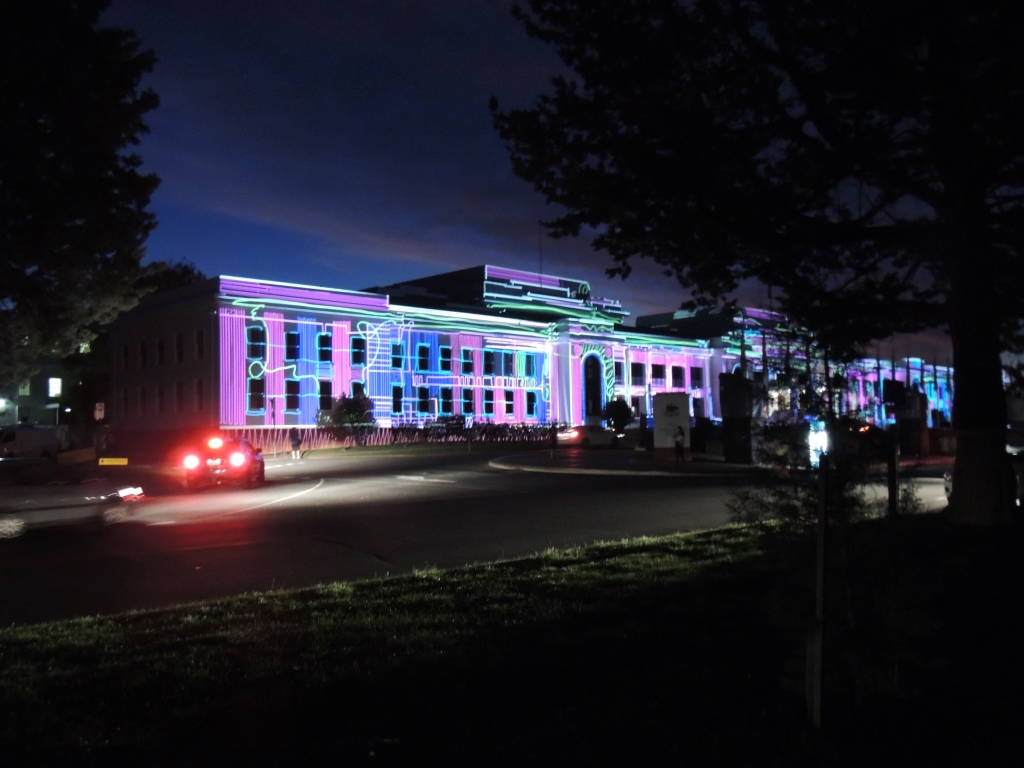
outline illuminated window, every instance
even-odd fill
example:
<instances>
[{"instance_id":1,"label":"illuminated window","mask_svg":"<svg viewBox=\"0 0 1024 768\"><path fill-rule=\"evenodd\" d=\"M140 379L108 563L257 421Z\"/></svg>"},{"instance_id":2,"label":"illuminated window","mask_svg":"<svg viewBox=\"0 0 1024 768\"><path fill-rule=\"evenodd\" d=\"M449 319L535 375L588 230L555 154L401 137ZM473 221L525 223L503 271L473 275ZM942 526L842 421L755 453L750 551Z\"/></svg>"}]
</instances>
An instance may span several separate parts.
<instances>
[{"instance_id":1,"label":"illuminated window","mask_svg":"<svg viewBox=\"0 0 1024 768\"><path fill-rule=\"evenodd\" d=\"M473 390L470 388L462 388L461 409L463 414L473 414L475 411L475 407Z\"/></svg>"},{"instance_id":2,"label":"illuminated window","mask_svg":"<svg viewBox=\"0 0 1024 768\"><path fill-rule=\"evenodd\" d=\"M484 391L484 414L487 416L493 416L494 412L494 391L489 389Z\"/></svg>"},{"instance_id":3,"label":"illuminated window","mask_svg":"<svg viewBox=\"0 0 1024 768\"><path fill-rule=\"evenodd\" d=\"M440 412L443 414L451 414L453 411L453 392L452 388L441 388L440 393Z\"/></svg>"},{"instance_id":4,"label":"illuminated window","mask_svg":"<svg viewBox=\"0 0 1024 768\"><path fill-rule=\"evenodd\" d=\"M365 365L366 361L366 341L365 337L359 336L351 336L351 351L350 356L352 365Z\"/></svg>"},{"instance_id":5,"label":"illuminated window","mask_svg":"<svg viewBox=\"0 0 1024 768\"><path fill-rule=\"evenodd\" d=\"M451 372L452 368L451 347L443 346L439 348L439 368L441 372Z\"/></svg>"},{"instance_id":6,"label":"illuminated window","mask_svg":"<svg viewBox=\"0 0 1024 768\"><path fill-rule=\"evenodd\" d=\"M285 410L291 412L295 412L299 411L300 403L300 382L296 379L285 379Z\"/></svg>"},{"instance_id":7,"label":"illuminated window","mask_svg":"<svg viewBox=\"0 0 1024 768\"><path fill-rule=\"evenodd\" d=\"M329 380L319 380L319 399L318 406L320 410L329 411L333 410L332 382Z\"/></svg>"},{"instance_id":8,"label":"illuminated window","mask_svg":"<svg viewBox=\"0 0 1024 768\"><path fill-rule=\"evenodd\" d=\"M404 389L402 384L392 384L392 414L401 414L403 410L403 393Z\"/></svg>"},{"instance_id":9,"label":"illuminated window","mask_svg":"<svg viewBox=\"0 0 1024 768\"><path fill-rule=\"evenodd\" d=\"M180 381L176 381L174 387L174 411L179 412L183 410L184 394L184 383Z\"/></svg>"},{"instance_id":10,"label":"illuminated window","mask_svg":"<svg viewBox=\"0 0 1024 768\"><path fill-rule=\"evenodd\" d=\"M471 375L474 373L473 354L473 350L465 348L461 352L461 373Z\"/></svg>"},{"instance_id":11,"label":"illuminated window","mask_svg":"<svg viewBox=\"0 0 1024 768\"><path fill-rule=\"evenodd\" d=\"M424 414L429 413L430 409L429 394L429 387L418 387L417 391L418 409L419 413Z\"/></svg>"},{"instance_id":12,"label":"illuminated window","mask_svg":"<svg viewBox=\"0 0 1024 768\"><path fill-rule=\"evenodd\" d=\"M426 344L419 344L417 347L417 354L416 371L429 371L429 355L430 347Z\"/></svg>"},{"instance_id":13,"label":"illuminated window","mask_svg":"<svg viewBox=\"0 0 1024 768\"><path fill-rule=\"evenodd\" d=\"M265 381L262 379L248 379L248 412L259 413L265 411Z\"/></svg>"},{"instance_id":14,"label":"illuminated window","mask_svg":"<svg viewBox=\"0 0 1024 768\"><path fill-rule=\"evenodd\" d=\"M533 391L526 391L526 417L537 417L537 406L538 400L537 393Z\"/></svg>"},{"instance_id":15,"label":"illuminated window","mask_svg":"<svg viewBox=\"0 0 1024 768\"><path fill-rule=\"evenodd\" d=\"M671 366L672 386L674 388L685 388L684 374L684 370L682 366Z\"/></svg>"},{"instance_id":16,"label":"illuminated window","mask_svg":"<svg viewBox=\"0 0 1024 768\"><path fill-rule=\"evenodd\" d=\"M353 398L360 397L364 396L365 392L365 385L363 381L351 381L351 395Z\"/></svg>"},{"instance_id":17,"label":"illuminated window","mask_svg":"<svg viewBox=\"0 0 1024 768\"><path fill-rule=\"evenodd\" d=\"M177 334L175 337L175 362L180 363L184 361L184 338L182 334Z\"/></svg>"},{"instance_id":18,"label":"illuminated window","mask_svg":"<svg viewBox=\"0 0 1024 768\"><path fill-rule=\"evenodd\" d=\"M644 385L646 382L646 367L644 363L631 363L630 376L632 385Z\"/></svg>"},{"instance_id":19,"label":"illuminated window","mask_svg":"<svg viewBox=\"0 0 1024 768\"><path fill-rule=\"evenodd\" d=\"M202 330L198 330L195 334L195 341L196 361L202 361L205 357L205 345L204 334Z\"/></svg>"},{"instance_id":20,"label":"illuminated window","mask_svg":"<svg viewBox=\"0 0 1024 768\"><path fill-rule=\"evenodd\" d=\"M146 346L144 342L140 342L138 346L139 356L139 365L140 369L145 369L147 364Z\"/></svg>"},{"instance_id":21,"label":"illuminated window","mask_svg":"<svg viewBox=\"0 0 1024 768\"><path fill-rule=\"evenodd\" d=\"M394 369L402 369L404 366L404 342L398 341L400 342L392 342L391 349L391 367Z\"/></svg>"},{"instance_id":22,"label":"illuminated window","mask_svg":"<svg viewBox=\"0 0 1024 768\"><path fill-rule=\"evenodd\" d=\"M332 353L333 349L332 342L332 333L320 333L317 337L318 361L322 363L327 363L332 362Z\"/></svg>"},{"instance_id":23,"label":"illuminated window","mask_svg":"<svg viewBox=\"0 0 1024 768\"><path fill-rule=\"evenodd\" d=\"M158 365L164 365L166 362L166 358L165 343L163 338L159 338L157 341L157 361Z\"/></svg>"},{"instance_id":24,"label":"illuminated window","mask_svg":"<svg viewBox=\"0 0 1024 768\"><path fill-rule=\"evenodd\" d=\"M652 383L658 385L663 385L666 383L665 366L664 364L652 364L651 369L651 375Z\"/></svg>"},{"instance_id":25,"label":"illuminated window","mask_svg":"<svg viewBox=\"0 0 1024 768\"><path fill-rule=\"evenodd\" d=\"M483 350L483 371L484 375L494 375L495 369L495 353L490 350Z\"/></svg>"},{"instance_id":26,"label":"illuminated window","mask_svg":"<svg viewBox=\"0 0 1024 768\"><path fill-rule=\"evenodd\" d=\"M620 361L614 361L614 372L615 384L620 385L624 384L624 364Z\"/></svg>"},{"instance_id":27,"label":"illuminated window","mask_svg":"<svg viewBox=\"0 0 1024 768\"><path fill-rule=\"evenodd\" d=\"M246 327L247 341L247 358L253 360L264 360L266 344L266 331L263 325L256 325Z\"/></svg>"},{"instance_id":28,"label":"illuminated window","mask_svg":"<svg viewBox=\"0 0 1024 768\"><path fill-rule=\"evenodd\" d=\"M530 353L524 354L524 375L529 378L536 377L536 355Z\"/></svg>"},{"instance_id":29,"label":"illuminated window","mask_svg":"<svg viewBox=\"0 0 1024 768\"><path fill-rule=\"evenodd\" d=\"M62 393L62 378L48 378L48 397L53 398L60 397Z\"/></svg>"},{"instance_id":30,"label":"illuminated window","mask_svg":"<svg viewBox=\"0 0 1024 768\"><path fill-rule=\"evenodd\" d=\"M505 415L514 415L514 391L510 390L505 390L504 394L505 400Z\"/></svg>"},{"instance_id":31,"label":"illuminated window","mask_svg":"<svg viewBox=\"0 0 1024 768\"><path fill-rule=\"evenodd\" d=\"M298 361L300 353L300 334L296 331L289 331L284 334L285 338L285 361Z\"/></svg>"},{"instance_id":32,"label":"illuminated window","mask_svg":"<svg viewBox=\"0 0 1024 768\"><path fill-rule=\"evenodd\" d=\"M204 383L203 379L196 379L195 394L196 411L203 411L205 406L204 389Z\"/></svg>"},{"instance_id":33,"label":"illuminated window","mask_svg":"<svg viewBox=\"0 0 1024 768\"><path fill-rule=\"evenodd\" d=\"M30 396L31 387L30 380L25 380L20 383L18 389L18 396L21 397Z\"/></svg>"},{"instance_id":34,"label":"illuminated window","mask_svg":"<svg viewBox=\"0 0 1024 768\"><path fill-rule=\"evenodd\" d=\"M690 388L703 388L703 369L699 367L690 367Z\"/></svg>"}]
</instances>

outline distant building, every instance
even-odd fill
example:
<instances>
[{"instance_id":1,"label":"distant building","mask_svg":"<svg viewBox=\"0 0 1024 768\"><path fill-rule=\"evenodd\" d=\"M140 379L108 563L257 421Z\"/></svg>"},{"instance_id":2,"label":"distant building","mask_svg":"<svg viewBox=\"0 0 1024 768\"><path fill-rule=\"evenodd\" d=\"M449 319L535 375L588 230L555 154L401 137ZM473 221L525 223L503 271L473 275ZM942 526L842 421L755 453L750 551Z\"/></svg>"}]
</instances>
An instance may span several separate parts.
<instances>
[{"instance_id":1,"label":"distant building","mask_svg":"<svg viewBox=\"0 0 1024 768\"><path fill-rule=\"evenodd\" d=\"M819 375L802 348L785 349L782 316L757 310L710 313L673 313L638 318L634 327L624 325L626 314L618 301L592 296L588 282L490 266L480 267L358 291L223 276L151 296L113 325L111 384L106 413L115 432L215 428L256 432L314 426L339 397L362 393L369 397L379 426L420 426L444 415L463 415L469 423L597 423L608 400L623 397L638 415L650 414L653 395L662 392L689 393L693 417L718 418L718 373L743 370L768 390L786 370L788 391ZM843 370L855 385L842 393L840 408L881 418L877 382L886 375L917 382L948 418L949 371L916 363L905 370L875 362ZM795 409L795 402L777 397L765 410Z\"/></svg>"}]
</instances>

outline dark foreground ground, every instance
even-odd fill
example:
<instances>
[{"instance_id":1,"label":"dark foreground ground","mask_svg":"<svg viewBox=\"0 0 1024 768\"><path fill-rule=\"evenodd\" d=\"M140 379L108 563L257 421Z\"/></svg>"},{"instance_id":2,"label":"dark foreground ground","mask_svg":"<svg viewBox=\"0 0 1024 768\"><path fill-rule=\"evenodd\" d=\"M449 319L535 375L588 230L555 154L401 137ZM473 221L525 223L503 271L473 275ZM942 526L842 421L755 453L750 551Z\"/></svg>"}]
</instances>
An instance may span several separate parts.
<instances>
[{"instance_id":1,"label":"dark foreground ground","mask_svg":"<svg viewBox=\"0 0 1024 768\"><path fill-rule=\"evenodd\" d=\"M824 730L808 728L804 695L805 638L813 606L813 540L762 527L741 527L546 553L528 559L299 591L261 594L161 611L0 630L0 761L5 765L474 765L906 766L1015 764L1022 707L1022 532L952 529L937 515L865 523L832 538Z\"/></svg>"}]
</instances>

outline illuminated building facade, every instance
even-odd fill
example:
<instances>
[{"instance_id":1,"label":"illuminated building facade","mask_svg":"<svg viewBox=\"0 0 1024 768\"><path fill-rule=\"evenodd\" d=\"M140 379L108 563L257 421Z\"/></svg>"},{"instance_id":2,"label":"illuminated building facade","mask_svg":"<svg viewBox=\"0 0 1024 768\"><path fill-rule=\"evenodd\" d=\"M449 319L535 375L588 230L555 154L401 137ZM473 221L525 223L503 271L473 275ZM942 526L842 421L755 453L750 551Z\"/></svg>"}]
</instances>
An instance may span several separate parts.
<instances>
[{"instance_id":1,"label":"illuminated building facade","mask_svg":"<svg viewBox=\"0 0 1024 768\"><path fill-rule=\"evenodd\" d=\"M112 335L113 350L111 423L115 430L266 429L314 426L338 398L359 393L369 397L378 426L421 426L439 417L462 415L468 423L550 424L598 421L608 399L622 396L640 413L648 413L652 395L666 390L690 393L696 415L714 416L709 362L713 353L706 342L657 334L621 325L626 314L617 301L592 297L587 282L489 266L364 291L343 290L222 276L151 297L116 323Z\"/></svg>"}]
</instances>

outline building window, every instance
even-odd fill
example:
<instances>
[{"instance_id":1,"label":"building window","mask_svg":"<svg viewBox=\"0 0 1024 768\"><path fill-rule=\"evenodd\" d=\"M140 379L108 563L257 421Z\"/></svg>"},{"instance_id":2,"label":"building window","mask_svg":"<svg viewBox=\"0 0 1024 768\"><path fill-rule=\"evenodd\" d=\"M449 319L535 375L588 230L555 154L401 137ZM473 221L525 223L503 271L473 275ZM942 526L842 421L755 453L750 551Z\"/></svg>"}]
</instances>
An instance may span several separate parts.
<instances>
[{"instance_id":1,"label":"building window","mask_svg":"<svg viewBox=\"0 0 1024 768\"><path fill-rule=\"evenodd\" d=\"M537 406L538 400L537 393L533 391L526 391L526 416L533 418L537 416Z\"/></svg>"},{"instance_id":2,"label":"building window","mask_svg":"<svg viewBox=\"0 0 1024 768\"><path fill-rule=\"evenodd\" d=\"M248 411L258 413L265 411L265 381L262 379L248 379Z\"/></svg>"},{"instance_id":3,"label":"building window","mask_svg":"<svg viewBox=\"0 0 1024 768\"><path fill-rule=\"evenodd\" d=\"M529 353L524 355L524 377L531 378L536 376L536 354Z\"/></svg>"},{"instance_id":4,"label":"building window","mask_svg":"<svg viewBox=\"0 0 1024 768\"><path fill-rule=\"evenodd\" d=\"M145 369L147 364L146 347L144 342L140 342L138 346L139 352L139 357L140 369Z\"/></svg>"},{"instance_id":5,"label":"building window","mask_svg":"<svg viewBox=\"0 0 1024 768\"><path fill-rule=\"evenodd\" d=\"M57 398L61 396L62 392L62 378L53 377L48 379L48 385L47 389L49 398Z\"/></svg>"},{"instance_id":6,"label":"building window","mask_svg":"<svg viewBox=\"0 0 1024 768\"><path fill-rule=\"evenodd\" d=\"M165 343L163 338L159 338L157 341L157 364L163 366L166 362Z\"/></svg>"},{"instance_id":7,"label":"building window","mask_svg":"<svg viewBox=\"0 0 1024 768\"><path fill-rule=\"evenodd\" d=\"M684 374L684 370L682 366L671 366L672 386L674 388L685 388Z\"/></svg>"},{"instance_id":8,"label":"building window","mask_svg":"<svg viewBox=\"0 0 1024 768\"><path fill-rule=\"evenodd\" d=\"M690 384L691 388L703 388L703 369L699 367L690 367Z\"/></svg>"},{"instance_id":9,"label":"building window","mask_svg":"<svg viewBox=\"0 0 1024 768\"><path fill-rule=\"evenodd\" d=\"M205 359L205 345L204 334L202 330L198 330L195 335L196 351L196 360L201 361Z\"/></svg>"},{"instance_id":10,"label":"building window","mask_svg":"<svg viewBox=\"0 0 1024 768\"><path fill-rule=\"evenodd\" d=\"M366 341L365 337L359 336L351 336L351 348L350 359L352 365L366 365Z\"/></svg>"},{"instance_id":11,"label":"building window","mask_svg":"<svg viewBox=\"0 0 1024 768\"><path fill-rule=\"evenodd\" d=\"M156 390L157 412L160 413L165 413L165 395L163 383L156 384Z\"/></svg>"},{"instance_id":12,"label":"building window","mask_svg":"<svg viewBox=\"0 0 1024 768\"><path fill-rule=\"evenodd\" d=\"M416 371L429 371L429 357L430 347L426 344L419 344L417 348Z\"/></svg>"},{"instance_id":13,"label":"building window","mask_svg":"<svg viewBox=\"0 0 1024 768\"><path fill-rule=\"evenodd\" d=\"M254 360L264 360L266 344L266 331L264 326L257 325L255 326L247 326L246 330L247 338L247 359Z\"/></svg>"},{"instance_id":14,"label":"building window","mask_svg":"<svg viewBox=\"0 0 1024 768\"><path fill-rule=\"evenodd\" d=\"M469 415L475 412L474 394L472 388L462 388L461 409L461 413Z\"/></svg>"},{"instance_id":15,"label":"building window","mask_svg":"<svg viewBox=\"0 0 1024 768\"><path fill-rule=\"evenodd\" d=\"M644 385L646 382L646 367L644 363L631 363L631 371L630 376L632 385Z\"/></svg>"},{"instance_id":16,"label":"building window","mask_svg":"<svg viewBox=\"0 0 1024 768\"><path fill-rule=\"evenodd\" d=\"M495 353L490 350L483 350L483 371L484 375L494 375L495 369Z\"/></svg>"},{"instance_id":17,"label":"building window","mask_svg":"<svg viewBox=\"0 0 1024 768\"><path fill-rule=\"evenodd\" d=\"M392 414L401 414L403 409L403 385L399 384L392 384Z\"/></svg>"},{"instance_id":18,"label":"building window","mask_svg":"<svg viewBox=\"0 0 1024 768\"><path fill-rule=\"evenodd\" d=\"M514 407L514 390L505 390L504 394L505 400L505 415L514 415L515 410Z\"/></svg>"},{"instance_id":19,"label":"building window","mask_svg":"<svg viewBox=\"0 0 1024 768\"><path fill-rule=\"evenodd\" d=\"M514 353L510 352L503 352L502 357L502 370L501 375L508 377L516 376L514 361Z\"/></svg>"},{"instance_id":20,"label":"building window","mask_svg":"<svg viewBox=\"0 0 1024 768\"><path fill-rule=\"evenodd\" d=\"M204 383L203 379L197 379L196 382L195 392L196 398L196 411L203 411L205 406L204 389Z\"/></svg>"},{"instance_id":21,"label":"building window","mask_svg":"<svg viewBox=\"0 0 1024 768\"><path fill-rule=\"evenodd\" d=\"M665 364L652 364L651 369L651 374L652 384L664 386L666 382L665 368Z\"/></svg>"},{"instance_id":22,"label":"building window","mask_svg":"<svg viewBox=\"0 0 1024 768\"><path fill-rule=\"evenodd\" d=\"M333 350L331 333L320 333L317 337L318 361L321 363L328 363L332 362L332 354Z\"/></svg>"},{"instance_id":23,"label":"building window","mask_svg":"<svg viewBox=\"0 0 1024 768\"><path fill-rule=\"evenodd\" d=\"M451 372L452 368L451 347L443 346L439 348L439 368L441 372Z\"/></svg>"},{"instance_id":24,"label":"building window","mask_svg":"<svg viewBox=\"0 0 1024 768\"><path fill-rule=\"evenodd\" d=\"M392 369L402 369L404 366L404 343L400 341L398 342L392 342L391 349L391 365Z\"/></svg>"},{"instance_id":25,"label":"building window","mask_svg":"<svg viewBox=\"0 0 1024 768\"><path fill-rule=\"evenodd\" d=\"M418 412L422 414L426 414L430 412L429 387L417 387Z\"/></svg>"},{"instance_id":26,"label":"building window","mask_svg":"<svg viewBox=\"0 0 1024 768\"><path fill-rule=\"evenodd\" d=\"M285 333L285 361L295 361L299 359L300 349L300 334L296 331L290 331Z\"/></svg>"},{"instance_id":27,"label":"building window","mask_svg":"<svg viewBox=\"0 0 1024 768\"><path fill-rule=\"evenodd\" d=\"M331 411L333 408L332 383L330 380L319 380L318 409L324 411Z\"/></svg>"},{"instance_id":28,"label":"building window","mask_svg":"<svg viewBox=\"0 0 1024 768\"><path fill-rule=\"evenodd\" d=\"M365 396L365 385L363 381L351 381L351 397L356 398Z\"/></svg>"},{"instance_id":29,"label":"building window","mask_svg":"<svg viewBox=\"0 0 1024 768\"><path fill-rule=\"evenodd\" d=\"M484 416L494 416L494 391L489 389L484 391Z\"/></svg>"},{"instance_id":30,"label":"building window","mask_svg":"<svg viewBox=\"0 0 1024 768\"><path fill-rule=\"evenodd\" d=\"M177 334L175 337L175 363L181 363L184 361L184 338L182 334Z\"/></svg>"},{"instance_id":31,"label":"building window","mask_svg":"<svg viewBox=\"0 0 1024 768\"><path fill-rule=\"evenodd\" d=\"M474 373L473 354L473 349L463 348L461 352L461 373L465 375L471 375Z\"/></svg>"},{"instance_id":32,"label":"building window","mask_svg":"<svg viewBox=\"0 0 1024 768\"><path fill-rule=\"evenodd\" d=\"M184 396L184 383L180 381L176 381L174 387L174 412L180 412L183 410Z\"/></svg>"},{"instance_id":33,"label":"building window","mask_svg":"<svg viewBox=\"0 0 1024 768\"><path fill-rule=\"evenodd\" d=\"M296 379L285 379L285 410L291 412L298 412L300 408L300 382Z\"/></svg>"},{"instance_id":34,"label":"building window","mask_svg":"<svg viewBox=\"0 0 1024 768\"><path fill-rule=\"evenodd\" d=\"M441 388L440 393L440 412L443 414L451 414L453 411L453 392L452 388Z\"/></svg>"},{"instance_id":35,"label":"building window","mask_svg":"<svg viewBox=\"0 0 1024 768\"><path fill-rule=\"evenodd\" d=\"M26 397L30 395L31 389L31 381L27 379L19 383L18 392L18 397Z\"/></svg>"},{"instance_id":36,"label":"building window","mask_svg":"<svg viewBox=\"0 0 1024 768\"><path fill-rule=\"evenodd\" d=\"M624 366L623 362L619 361L614 361L614 374L615 384L620 385L624 384Z\"/></svg>"}]
</instances>

